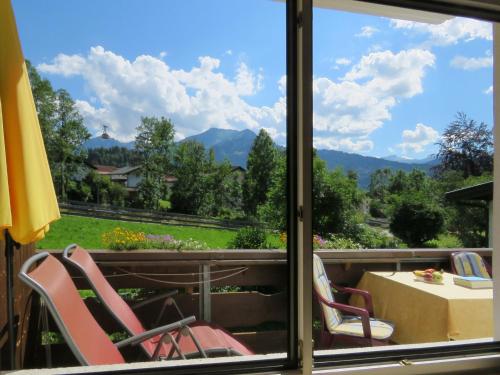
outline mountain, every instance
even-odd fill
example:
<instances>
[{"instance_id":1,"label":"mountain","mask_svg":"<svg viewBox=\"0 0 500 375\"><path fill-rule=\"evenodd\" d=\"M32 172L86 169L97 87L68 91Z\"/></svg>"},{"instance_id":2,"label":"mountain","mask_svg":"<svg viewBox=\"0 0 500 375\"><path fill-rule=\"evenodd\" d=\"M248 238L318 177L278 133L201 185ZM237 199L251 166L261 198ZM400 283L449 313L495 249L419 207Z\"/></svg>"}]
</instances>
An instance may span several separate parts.
<instances>
[{"instance_id":1,"label":"mountain","mask_svg":"<svg viewBox=\"0 0 500 375\"><path fill-rule=\"evenodd\" d=\"M359 186L366 189L369 185L370 175L377 169L389 168L395 170L411 171L413 169L420 169L428 173L431 167L437 164L436 159L430 158L413 160L400 158L394 155L383 158L369 157L356 154L332 150L317 150L317 155L322 159L326 161L328 168L333 169L340 167L346 172L350 170L355 171L358 175ZM225 129L210 128L202 133L185 138L182 142L191 140L200 142L204 145L206 149L213 148L215 153L215 157L218 162L228 159L232 165L239 166L246 168L248 154L255 138L256 134L250 130L244 130L240 131ZM107 139L100 137L96 137L87 141L84 145L87 149L97 148L101 147L108 148L115 146L124 147L133 150L134 142L124 143L111 138Z\"/></svg>"},{"instance_id":2,"label":"mountain","mask_svg":"<svg viewBox=\"0 0 500 375\"><path fill-rule=\"evenodd\" d=\"M378 169L388 168L394 170L402 170L408 172L414 169L420 169L428 173L433 164L430 163L414 163L393 161L374 157L372 157L332 150L317 150L317 154L321 159L325 160L329 169L334 169L340 167L346 172L350 170L355 171L358 175L358 182L360 187L367 188L370 182L370 175Z\"/></svg>"},{"instance_id":3,"label":"mountain","mask_svg":"<svg viewBox=\"0 0 500 375\"><path fill-rule=\"evenodd\" d=\"M424 164L437 162L435 157L432 155L428 155L427 157L420 159L415 159L407 158L396 155L387 155L389 156L381 157L381 159L392 161L396 161L401 163L416 164Z\"/></svg>"},{"instance_id":4,"label":"mountain","mask_svg":"<svg viewBox=\"0 0 500 375\"><path fill-rule=\"evenodd\" d=\"M246 168L247 158L253 142L256 137L255 133L249 130L243 130L241 131L222 129L211 128L204 132L193 136L188 137L180 142L183 142L191 140L200 142L208 149L213 147L216 160L220 162L227 158L230 161L232 165L239 166Z\"/></svg>"},{"instance_id":5,"label":"mountain","mask_svg":"<svg viewBox=\"0 0 500 375\"><path fill-rule=\"evenodd\" d=\"M121 142L115 139L111 138L104 138L99 136L90 139L85 142L83 146L87 149L104 148L118 147L122 147L132 150L134 147L134 141L128 142Z\"/></svg>"}]
</instances>

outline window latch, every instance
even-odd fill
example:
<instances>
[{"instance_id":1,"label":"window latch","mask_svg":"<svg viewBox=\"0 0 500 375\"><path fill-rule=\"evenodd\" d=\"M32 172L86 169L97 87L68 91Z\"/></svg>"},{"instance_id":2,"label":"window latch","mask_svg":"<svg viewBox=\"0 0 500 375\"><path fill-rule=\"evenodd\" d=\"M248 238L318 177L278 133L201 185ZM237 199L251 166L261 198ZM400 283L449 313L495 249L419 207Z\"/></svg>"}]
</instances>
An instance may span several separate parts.
<instances>
[{"instance_id":1,"label":"window latch","mask_svg":"<svg viewBox=\"0 0 500 375\"><path fill-rule=\"evenodd\" d=\"M303 221L303 208L304 207L300 206L299 205L297 213L297 217L298 217L300 221Z\"/></svg>"}]
</instances>

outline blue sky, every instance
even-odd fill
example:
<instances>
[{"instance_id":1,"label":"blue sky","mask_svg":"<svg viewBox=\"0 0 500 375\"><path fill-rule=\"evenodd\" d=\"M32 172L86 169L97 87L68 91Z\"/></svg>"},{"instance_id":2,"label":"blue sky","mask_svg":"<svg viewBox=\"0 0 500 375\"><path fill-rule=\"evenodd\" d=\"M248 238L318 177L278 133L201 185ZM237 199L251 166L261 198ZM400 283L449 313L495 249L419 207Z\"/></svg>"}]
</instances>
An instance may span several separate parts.
<instances>
[{"instance_id":1,"label":"blue sky","mask_svg":"<svg viewBox=\"0 0 500 375\"><path fill-rule=\"evenodd\" d=\"M285 95L285 4L269 0L191 0L65 1L12 0L25 55L56 88L65 88L71 93L91 133L98 134L103 124L110 126L112 135L122 140L133 139L140 117L150 115L170 117L175 125L178 139L201 132L211 127L257 130L264 127L278 143L285 143L286 100ZM463 111L476 120L492 125L492 52L491 25L478 21L456 18L434 25L348 13L326 9L314 9L314 112L315 146L375 156L395 154L410 158L422 158L436 151L435 142L457 111Z\"/></svg>"}]
</instances>

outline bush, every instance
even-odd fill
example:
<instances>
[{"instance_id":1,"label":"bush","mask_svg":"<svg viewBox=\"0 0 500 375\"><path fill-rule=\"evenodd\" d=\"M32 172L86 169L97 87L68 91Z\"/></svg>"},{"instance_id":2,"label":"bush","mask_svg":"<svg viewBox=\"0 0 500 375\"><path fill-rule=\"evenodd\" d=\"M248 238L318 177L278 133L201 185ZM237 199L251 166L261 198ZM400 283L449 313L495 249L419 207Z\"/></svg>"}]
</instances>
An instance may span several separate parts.
<instances>
[{"instance_id":1,"label":"bush","mask_svg":"<svg viewBox=\"0 0 500 375\"><path fill-rule=\"evenodd\" d=\"M397 238L393 236L385 230L381 230L373 228L365 224L358 224L355 231L350 231L352 232L350 237L357 243L361 244L362 248L369 249L388 249L401 248L404 244Z\"/></svg>"},{"instance_id":2,"label":"bush","mask_svg":"<svg viewBox=\"0 0 500 375\"><path fill-rule=\"evenodd\" d=\"M442 210L436 206L431 205L423 201L402 200L395 209L390 224L390 228L393 233L407 243L412 247L420 247L424 245L424 242L434 239L442 230L444 225L444 215Z\"/></svg>"},{"instance_id":3,"label":"bush","mask_svg":"<svg viewBox=\"0 0 500 375\"><path fill-rule=\"evenodd\" d=\"M376 200L371 200L370 202L369 211L370 215L375 218L386 218L387 216L384 211L384 206L380 201Z\"/></svg>"},{"instance_id":4,"label":"bush","mask_svg":"<svg viewBox=\"0 0 500 375\"><path fill-rule=\"evenodd\" d=\"M259 227L246 227L239 230L234 238L228 245L229 248L240 249L260 249L267 248L267 236L265 230Z\"/></svg>"},{"instance_id":5,"label":"bush","mask_svg":"<svg viewBox=\"0 0 500 375\"><path fill-rule=\"evenodd\" d=\"M451 234L440 234L437 239L430 240L425 242L424 245L425 247L434 248L450 248L454 249L463 248L464 246L460 239L455 235Z\"/></svg>"}]
</instances>

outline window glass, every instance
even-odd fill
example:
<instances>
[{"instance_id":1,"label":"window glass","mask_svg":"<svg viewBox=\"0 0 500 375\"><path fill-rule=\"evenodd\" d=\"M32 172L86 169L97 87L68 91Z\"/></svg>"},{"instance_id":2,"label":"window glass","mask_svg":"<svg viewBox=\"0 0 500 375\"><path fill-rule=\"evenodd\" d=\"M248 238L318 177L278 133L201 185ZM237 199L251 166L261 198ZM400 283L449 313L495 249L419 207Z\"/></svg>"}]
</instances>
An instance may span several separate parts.
<instances>
[{"instance_id":1,"label":"window glass","mask_svg":"<svg viewBox=\"0 0 500 375\"><path fill-rule=\"evenodd\" d=\"M286 2L259 1L113 1L45 2L12 0L33 91L55 188L63 214L37 248L62 250L72 242L88 250L109 283L129 305L141 305L133 312L142 326L124 326L98 302L99 293L90 289L80 274L69 266L78 290L96 320L115 343L130 336L130 331L150 328L193 315L198 323L189 325L208 355L282 353L277 358L286 358L288 323L287 209L286 60ZM79 365L51 319L32 352L26 351L25 368L46 366L42 344L52 346L52 366ZM157 337L148 344L120 350L126 362L143 361L154 355ZM193 340L182 336L180 345L187 357L200 355ZM151 305L143 304L148 298L176 290L174 299L157 298ZM113 313L119 317L126 312L123 306ZM169 349L161 348L160 356L169 356Z\"/></svg>"},{"instance_id":2,"label":"window glass","mask_svg":"<svg viewBox=\"0 0 500 375\"><path fill-rule=\"evenodd\" d=\"M382 6L366 9L370 14L350 13L354 8L347 2L322 1L314 8L313 41L314 148L313 179L314 282L315 292L313 328L316 354L326 354L322 350L379 345L418 344L490 338L493 334L493 294L491 276L491 232L493 171L492 24L478 20L405 10L395 11Z\"/></svg>"}]
</instances>

